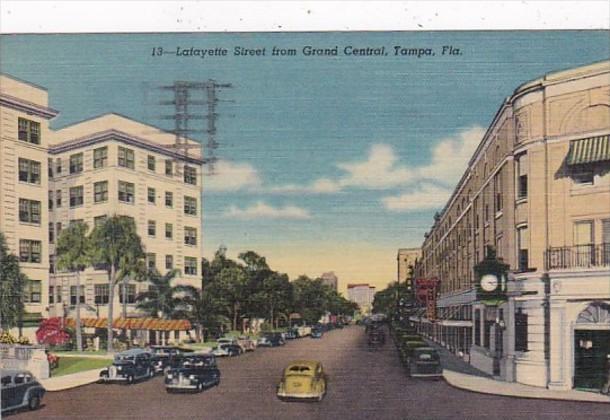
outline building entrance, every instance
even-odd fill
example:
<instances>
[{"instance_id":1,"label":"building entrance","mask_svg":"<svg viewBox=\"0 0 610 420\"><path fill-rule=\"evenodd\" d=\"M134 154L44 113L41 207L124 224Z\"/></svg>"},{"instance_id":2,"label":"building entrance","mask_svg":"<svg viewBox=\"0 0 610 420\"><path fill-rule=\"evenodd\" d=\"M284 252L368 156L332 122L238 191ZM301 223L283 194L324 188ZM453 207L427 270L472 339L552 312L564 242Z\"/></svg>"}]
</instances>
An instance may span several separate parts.
<instances>
[{"instance_id":1,"label":"building entrance","mask_svg":"<svg viewBox=\"0 0 610 420\"><path fill-rule=\"evenodd\" d=\"M606 374L606 359L608 354L610 354L610 330L575 330L575 353L574 387L579 388L599 390L605 382Z\"/></svg>"}]
</instances>

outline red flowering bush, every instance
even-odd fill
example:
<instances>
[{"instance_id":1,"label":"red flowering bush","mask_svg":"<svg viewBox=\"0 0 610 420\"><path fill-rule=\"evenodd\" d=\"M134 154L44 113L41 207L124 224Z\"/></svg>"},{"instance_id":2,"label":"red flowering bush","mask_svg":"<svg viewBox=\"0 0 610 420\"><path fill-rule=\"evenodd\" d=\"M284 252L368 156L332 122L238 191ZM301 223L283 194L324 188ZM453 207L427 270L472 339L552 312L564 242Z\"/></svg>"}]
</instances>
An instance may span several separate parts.
<instances>
[{"instance_id":1,"label":"red flowering bush","mask_svg":"<svg viewBox=\"0 0 610 420\"><path fill-rule=\"evenodd\" d=\"M37 339L40 344L45 344L55 346L64 345L71 341L70 335L62 325L62 319L59 317L44 319L40 324L36 334Z\"/></svg>"}]
</instances>

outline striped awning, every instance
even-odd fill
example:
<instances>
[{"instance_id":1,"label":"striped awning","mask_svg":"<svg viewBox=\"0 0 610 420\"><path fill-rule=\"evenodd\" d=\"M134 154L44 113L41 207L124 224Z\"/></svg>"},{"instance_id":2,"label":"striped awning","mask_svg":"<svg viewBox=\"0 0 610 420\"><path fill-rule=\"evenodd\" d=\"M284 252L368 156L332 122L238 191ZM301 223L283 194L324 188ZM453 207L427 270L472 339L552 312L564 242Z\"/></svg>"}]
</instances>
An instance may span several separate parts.
<instances>
[{"instance_id":1,"label":"striped awning","mask_svg":"<svg viewBox=\"0 0 610 420\"><path fill-rule=\"evenodd\" d=\"M113 321L113 328L121 329L140 330L173 331L179 330L183 331L187 331L192 329L191 323L187 320L182 319L174 320L167 320L155 318L118 318ZM81 318L81 324L83 327L98 328L107 328L107 318ZM75 321L73 318L69 318L65 320L67 325L73 327L75 326Z\"/></svg>"},{"instance_id":2,"label":"striped awning","mask_svg":"<svg viewBox=\"0 0 610 420\"><path fill-rule=\"evenodd\" d=\"M598 162L610 160L610 135L605 135L570 141L570 147L567 158L567 165L575 165Z\"/></svg>"}]
</instances>

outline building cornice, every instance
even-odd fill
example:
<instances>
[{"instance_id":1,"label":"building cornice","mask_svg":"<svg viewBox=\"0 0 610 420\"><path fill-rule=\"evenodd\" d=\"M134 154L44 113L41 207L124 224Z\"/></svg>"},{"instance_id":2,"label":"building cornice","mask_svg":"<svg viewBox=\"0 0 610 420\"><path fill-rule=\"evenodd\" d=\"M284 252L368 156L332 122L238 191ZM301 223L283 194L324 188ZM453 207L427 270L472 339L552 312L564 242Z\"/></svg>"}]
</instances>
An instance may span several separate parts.
<instances>
[{"instance_id":1,"label":"building cornice","mask_svg":"<svg viewBox=\"0 0 610 420\"><path fill-rule=\"evenodd\" d=\"M23 112L41 117L47 119L53 118L59 114L59 111L15 97L8 95L4 94L0 94L0 105L4 106Z\"/></svg>"},{"instance_id":2,"label":"building cornice","mask_svg":"<svg viewBox=\"0 0 610 420\"><path fill-rule=\"evenodd\" d=\"M53 155L93 145L107 141L118 141L129 145L143 148L147 150L159 153L174 158L186 161L186 162L198 165L202 165L206 163L205 159L190 157L186 157L163 146L138 137L133 136L118 130L112 129L95 133L75 139L66 141L49 147L49 153Z\"/></svg>"}]
</instances>

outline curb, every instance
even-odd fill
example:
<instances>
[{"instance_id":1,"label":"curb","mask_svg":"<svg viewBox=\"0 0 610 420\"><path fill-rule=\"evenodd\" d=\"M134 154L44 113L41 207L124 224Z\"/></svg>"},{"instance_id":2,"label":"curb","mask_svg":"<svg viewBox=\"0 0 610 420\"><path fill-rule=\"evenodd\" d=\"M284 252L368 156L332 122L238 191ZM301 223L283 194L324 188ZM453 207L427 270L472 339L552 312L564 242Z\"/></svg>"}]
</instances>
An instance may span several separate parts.
<instances>
[{"instance_id":1,"label":"curb","mask_svg":"<svg viewBox=\"0 0 610 420\"><path fill-rule=\"evenodd\" d=\"M80 372L73 374L56 377L52 377L45 380L40 381L48 393L49 392L55 392L67 390L95 383L99 378L99 372L103 369L94 369L91 370ZM44 383L49 381L62 382L66 381L67 383L63 384ZM84 376L81 380L73 377L78 376ZM74 382L70 381L74 379ZM53 380L58 379L57 381Z\"/></svg>"},{"instance_id":2,"label":"curb","mask_svg":"<svg viewBox=\"0 0 610 420\"><path fill-rule=\"evenodd\" d=\"M455 380L455 378L447 378L447 372L451 377L453 373L455 375L471 376L465 374L445 369L443 371L443 377L450 386L470 392L481 394L492 395L514 398L539 399L554 401L565 401L591 403L602 404L610 404L610 398L602 399L603 396L591 393L591 396L598 396L600 399L593 399L571 398L569 396L553 395L539 395L513 392L497 390L493 391L492 390L488 391L475 386L468 386L468 385ZM548 390L540 388L541 391Z\"/></svg>"}]
</instances>

